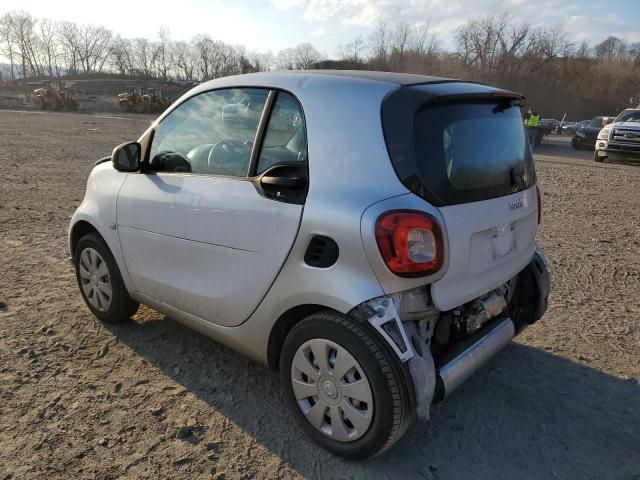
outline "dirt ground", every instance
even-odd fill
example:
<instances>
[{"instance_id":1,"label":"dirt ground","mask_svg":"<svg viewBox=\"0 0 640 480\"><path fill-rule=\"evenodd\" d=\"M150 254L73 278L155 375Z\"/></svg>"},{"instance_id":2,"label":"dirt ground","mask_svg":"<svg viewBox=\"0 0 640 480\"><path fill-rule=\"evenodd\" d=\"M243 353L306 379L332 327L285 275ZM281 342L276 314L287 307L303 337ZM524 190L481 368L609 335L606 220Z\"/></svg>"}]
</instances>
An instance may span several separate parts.
<instances>
[{"instance_id":1,"label":"dirt ground","mask_svg":"<svg viewBox=\"0 0 640 480\"><path fill-rule=\"evenodd\" d=\"M81 300L66 249L66 230L70 216L83 197L87 177L94 160L109 153L115 144L136 138L153 119L149 116L122 116L2 111L0 115L0 301L7 305L0 308L0 479L226 478L231 479L263 478L578 479L640 480L640 165L594 164L590 152L572 152L565 138L543 145L536 156L540 185L544 192L544 212L540 238L550 259L553 277L552 305L543 320L528 330L443 403L433 408L431 421L420 421L390 452L368 461L350 462L337 459L310 442L287 414L276 374L148 309L142 309L130 324L106 327L95 320Z\"/></svg>"}]
</instances>

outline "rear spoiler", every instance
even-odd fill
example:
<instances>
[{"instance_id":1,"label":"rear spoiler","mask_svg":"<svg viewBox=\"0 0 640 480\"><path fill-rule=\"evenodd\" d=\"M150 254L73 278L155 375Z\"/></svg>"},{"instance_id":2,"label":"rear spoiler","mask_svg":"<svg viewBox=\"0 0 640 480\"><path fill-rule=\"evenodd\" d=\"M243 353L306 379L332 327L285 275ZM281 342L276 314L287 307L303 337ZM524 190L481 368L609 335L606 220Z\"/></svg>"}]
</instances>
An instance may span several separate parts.
<instances>
[{"instance_id":1,"label":"rear spoiler","mask_svg":"<svg viewBox=\"0 0 640 480\"><path fill-rule=\"evenodd\" d=\"M458 93L438 96L425 103L429 105L444 103L450 103L462 101L475 100L496 101L505 100L522 100L527 99L525 95L519 93L504 90L488 92ZM420 107L424 108L425 104Z\"/></svg>"}]
</instances>

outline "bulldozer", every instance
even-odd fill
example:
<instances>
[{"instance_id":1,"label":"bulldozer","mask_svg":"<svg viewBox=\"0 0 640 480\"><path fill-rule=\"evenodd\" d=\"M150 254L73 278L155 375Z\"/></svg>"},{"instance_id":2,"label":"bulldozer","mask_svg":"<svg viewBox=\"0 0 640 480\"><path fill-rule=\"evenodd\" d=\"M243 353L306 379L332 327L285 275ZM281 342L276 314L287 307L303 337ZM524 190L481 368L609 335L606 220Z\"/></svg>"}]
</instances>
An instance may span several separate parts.
<instances>
[{"instance_id":1,"label":"bulldozer","mask_svg":"<svg viewBox=\"0 0 640 480\"><path fill-rule=\"evenodd\" d=\"M119 94L117 99L118 105L121 111L125 112L148 113L151 111L151 98L146 92L144 87L142 87L128 86L126 92Z\"/></svg>"},{"instance_id":2,"label":"bulldozer","mask_svg":"<svg viewBox=\"0 0 640 480\"><path fill-rule=\"evenodd\" d=\"M78 103L72 98L75 90L75 85L70 83L61 89L58 84L52 86L50 80L43 80L41 87L34 90L32 94L33 102L38 109L45 110L78 110Z\"/></svg>"},{"instance_id":3,"label":"bulldozer","mask_svg":"<svg viewBox=\"0 0 640 480\"><path fill-rule=\"evenodd\" d=\"M162 90L150 87L148 90L148 94L150 99L150 108L152 112L157 113L161 113L169 107L171 103L170 99L167 97L162 95Z\"/></svg>"}]
</instances>

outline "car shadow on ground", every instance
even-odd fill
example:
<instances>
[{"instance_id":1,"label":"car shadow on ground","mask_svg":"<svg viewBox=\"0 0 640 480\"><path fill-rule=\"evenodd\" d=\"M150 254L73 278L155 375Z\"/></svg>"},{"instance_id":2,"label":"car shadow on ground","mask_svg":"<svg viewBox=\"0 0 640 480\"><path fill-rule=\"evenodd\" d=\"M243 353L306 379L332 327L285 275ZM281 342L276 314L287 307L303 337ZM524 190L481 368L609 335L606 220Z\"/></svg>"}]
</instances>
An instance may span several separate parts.
<instances>
[{"instance_id":1,"label":"car shadow on ground","mask_svg":"<svg viewBox=\"0 0 640 480\"><path fill-rule=\"evenodd\" d=\"M421 419L390 451L367 461L352 462L339 459L324 451L308 440L287 413L276 373L169 319L158 319L106 327L124 344L241 428L307 478L424 478L428 479L497 478L640 479L640 387L635 379L622 380L540 349L513 343L481 370L442 404L433 407L430 421Z\"/></svg>"}]
</instances>

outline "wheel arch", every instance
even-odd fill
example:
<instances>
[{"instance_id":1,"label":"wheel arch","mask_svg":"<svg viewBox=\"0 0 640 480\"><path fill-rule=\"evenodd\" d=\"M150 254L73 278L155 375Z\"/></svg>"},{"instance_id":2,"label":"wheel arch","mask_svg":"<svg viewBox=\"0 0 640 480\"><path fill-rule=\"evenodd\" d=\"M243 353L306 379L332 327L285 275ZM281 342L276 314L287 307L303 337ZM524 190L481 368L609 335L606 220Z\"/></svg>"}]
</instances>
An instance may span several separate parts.
<instances>
[{"instance_id":1,"label":"wheel arch","mask_svg":"<svg viewBox=\"0 0 640 480\"><path fill-rule=\"evenodd\" d=\"M72 256L75 254L75 249L79 240L84 236L90 233L97 233L104 241L104 239L96 227L95 227L89 222L85 220L79 220L72 226L69 237L69 244L70 252Z\"/></svg>"},{"instance_id":2,"label":"wheel arch","mask_svg":"<svg viewBox=\"0 0 640 480\"><path fill-rule=\"evenodd\" d=\"M321 311L328 310L341 314L337 310L318 304L303 304L291 308L283 313L277 320L273 326L270 333L267 346L267 365L273 370L278 370L282 346L287 335L294 326L308 316Z\"/></svg>"}]
</instances>

